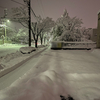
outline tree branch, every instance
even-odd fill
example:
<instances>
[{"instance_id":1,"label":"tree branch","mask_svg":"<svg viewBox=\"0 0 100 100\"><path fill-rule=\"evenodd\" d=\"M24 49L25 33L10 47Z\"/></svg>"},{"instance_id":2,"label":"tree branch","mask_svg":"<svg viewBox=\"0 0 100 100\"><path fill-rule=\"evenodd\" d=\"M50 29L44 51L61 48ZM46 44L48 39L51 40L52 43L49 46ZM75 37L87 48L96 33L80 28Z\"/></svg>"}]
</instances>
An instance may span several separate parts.
<instances>
[{"instance_id":1,"label":"tree branch","mask_svg":"<svg viewBox=\"0 0 100 100\"><path fill-rule=\"evenodd\" d=\"M28 27L24 25L20 20L19 22L20 24L25 27L28 28Z\"/></svg>"}]
</instances>

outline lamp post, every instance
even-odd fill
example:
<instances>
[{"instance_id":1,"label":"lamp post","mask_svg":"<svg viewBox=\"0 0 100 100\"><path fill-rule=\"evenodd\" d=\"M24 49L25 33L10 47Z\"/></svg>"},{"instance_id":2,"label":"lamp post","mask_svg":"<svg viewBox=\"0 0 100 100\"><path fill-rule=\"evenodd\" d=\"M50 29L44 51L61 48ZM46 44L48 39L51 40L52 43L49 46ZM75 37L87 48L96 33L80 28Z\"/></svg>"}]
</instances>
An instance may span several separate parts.
<instances>
[{"instance_id":1,"label":"lamp post","mask_svg":"<svg viewBox=\"0 0 100 100\"><path fill-rule=\"evenodd\" d=\"M7 32L6 28L7 26L7 22L11 22L7 19L5 19L5 40L7 40Z\"/></svg>"},{"instance_id":2,"label":"lamp post","mask_svg":"<svg viewBox=\"0 0 100 100\"><path fill-rule=\"evenodd\" d=\"M5 32L4 30L5 39L5 41L7 37L6 32L6 26L7 22L8 22L10 21L6 18L7 16L7 9L8 8L2 7L5 8L4 11L4 15L5 16L1 17L2 23L3 21Z\"/></svg>"},{"instance_id":3,"label":"lamp post","mask_svg":"<svg viewBox=\"0 0 100 100\"><path fill-rule=\"evenodd\" d=\"M11 22L7 19L3 18L3 23L2 23L4 27L4 30L5 40L7 40L7 31L6 26L7 28L7 22Z\"/></svg>"}]
</instances>

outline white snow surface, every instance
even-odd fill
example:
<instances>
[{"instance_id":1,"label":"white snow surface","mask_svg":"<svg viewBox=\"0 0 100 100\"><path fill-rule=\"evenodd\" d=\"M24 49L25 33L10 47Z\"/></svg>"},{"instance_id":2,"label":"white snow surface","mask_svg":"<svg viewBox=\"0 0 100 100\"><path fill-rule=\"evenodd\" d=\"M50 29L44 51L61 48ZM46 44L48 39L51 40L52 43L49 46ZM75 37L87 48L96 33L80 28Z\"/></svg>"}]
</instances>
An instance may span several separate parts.
<instances>
[{"instance_id":1,"label":"white snow surface","mask_svg":"<svg viewBox=\"0 0 100 100\"><path fill-rule=\"evenodd\" d=\"M0 69L2 71L17 64L18 63L24 60L33 54L34 54L38 51L43 49L42 48L38 48L40 49L33 47L31 47L25 46L25 48L23 44L23 47L21 46L20 45L20 49L18 45L19 50L15 50L17 51L14 53L7 54L6 56L0 57L0 67L3 67L1 68ZM3 47L6 46L5 48L7 48L7 46L10 46L10 44L8 45L4 45L0 47L4 48ZM17 49L16 45L14 45L13 45L13 48L15 46ZM30 52L30 54L27 53ZM45 46L40 46L43 47ZM21 52L22 52L22 53L21 54ZM26 54L23 54L24 53ZM12 46L12 45L11 45L11 46Z\"/></svg>"},{"instance_id":2,"label":"white snow surface","mask_svg":"<svg viewBox=\"0 0 100 100\"><path fill-rule=\"evenodd\" d=\"M100 100L100 56L98 56L98 53L100 53L100 49L96 49L92 51L83 51L77 50L75 51L63 50L64 51L60 50L55 51L53 50L48 50L46 53L42 54L34 68L33 68L13 83L7 88L3 90L0 91L0 100L61 100L60 95L67 97L69 93L75 100Z\"/></svg>"},{"instance_id":3,"label":"white snow surface","mask_svg":"<svg viewBox=\"0 0 100 100\"><path fill-rule=\"evenodd\" d=\"M36 50L35 47L21 47L20 50L20 52L25 54L30 53Z\"/></svg>"}]
</instances>

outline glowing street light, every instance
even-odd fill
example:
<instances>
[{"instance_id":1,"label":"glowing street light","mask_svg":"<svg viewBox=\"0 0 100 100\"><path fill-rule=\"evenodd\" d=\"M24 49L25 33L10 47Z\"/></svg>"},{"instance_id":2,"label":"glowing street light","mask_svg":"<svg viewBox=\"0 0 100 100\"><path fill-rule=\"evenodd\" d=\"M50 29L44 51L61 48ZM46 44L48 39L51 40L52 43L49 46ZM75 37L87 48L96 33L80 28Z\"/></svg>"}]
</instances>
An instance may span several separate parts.
<instances>
[{"instance_id":1,"label":"glowing street light","mask_svg":"<svg viewBox=\"0 0 100 100\"><path fill-rule=\"evenodd\" d=\"M5 21L5 41L7 38L6 29L7 25L6 27L8 21L8 24L10 22L7 18Z\"/></svg>"},{"instance_id":2,"label":"glowing street light","mask_svg":"<svg viewBox=\"0 0 100 100\"><path fill-rule=\"evenodd\" d=\"M10 22L8 19L7 22Z\"/></svg>"},{"instance_id":3,"label":"glowing street light","mask_svg":"<svg viewBox=\"0 0 100 100\"><path fill-rule=\"evenodd\" d=\"M7 37L6 32L7 23L11 22L9 21L11 20L3 18L2 21L3 21L2 25L0 25L2 27L4 27L5 31L5 41Z\"/></svg>"}]
</instances>

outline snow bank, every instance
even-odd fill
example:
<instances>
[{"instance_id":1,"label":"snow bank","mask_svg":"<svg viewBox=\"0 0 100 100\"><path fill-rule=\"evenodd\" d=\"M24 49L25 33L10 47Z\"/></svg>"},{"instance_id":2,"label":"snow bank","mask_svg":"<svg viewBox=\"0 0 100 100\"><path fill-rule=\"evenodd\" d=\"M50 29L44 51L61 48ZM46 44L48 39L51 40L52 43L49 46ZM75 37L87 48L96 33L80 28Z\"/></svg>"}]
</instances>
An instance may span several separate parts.
<instances>
[{"instance_id":1,"label":"snow bank","mask_svg":"<svg viewBox=\"0 0 100 100\"><path fill-rule=\"evenodd\" d=\"M47 46L45 45L38 45L38 48L41 48Z\"/></svg>"},{"instance_id":2,"label":"snow bank","mask_svg":"<svg viewBox=\"0 0 100 100\"><path fill-rule=\"evenodd\" d=\"M67 92L64 84L63 83L62 78L56 71L52 70L48 70L44 72L39 74L38 76L34 77L34 74L33 77L31 75L29 79L29 76L27 74L22 77L22 80L21 78L19 79L8 88L7 88L4 90L0 91L0 100L61 100L60 96L61 94L63 95L67 95ZM26 77L25 79L23 78Z\"/></svg>"},{"instance_id":3,"label":"snow bank","mask_svg":"<svg viewBox=\"0 0 100 100\"><path fill-rule=\"evenodd\" d=\"M24 54L26 54L30 53L37 50L36 49L35 47L21 47L19 51Z\"/></svg>"},{"instance_id":4,"label":"snow bank","mask_svg":"<svg viewBox=\"0 0 100 100\"><path fill-rule=\"evenodd\" d=\"M7 54L6 56L0 57L0 70L5 70L3 69L9 68L20 62L24 60L30 56L32 55L29 53L33 53L31 52L35 53L32 51L39 51L39 49L41 50L42 48L41 49L39 48L36 49L37 48L31 47L21 47L18 52L17 50L15 53ZM45 46L40 46L43 47ZM24 54L25 54L25 55L24 56Z\"/></svg>"},{"instance_id":5,"label":"snow bank","mask_svg":"<svg viewBox=\"0 0 100 100\"><path fill-rule=\"evenodd\" d=\"M11 61L11 60L19 57L22 56L22 53L18 51L17 52L9 54L8 54L5 56L0 58L0 65L4 68L7 66L5 65Z\"/></svg>"}]
</instances>

